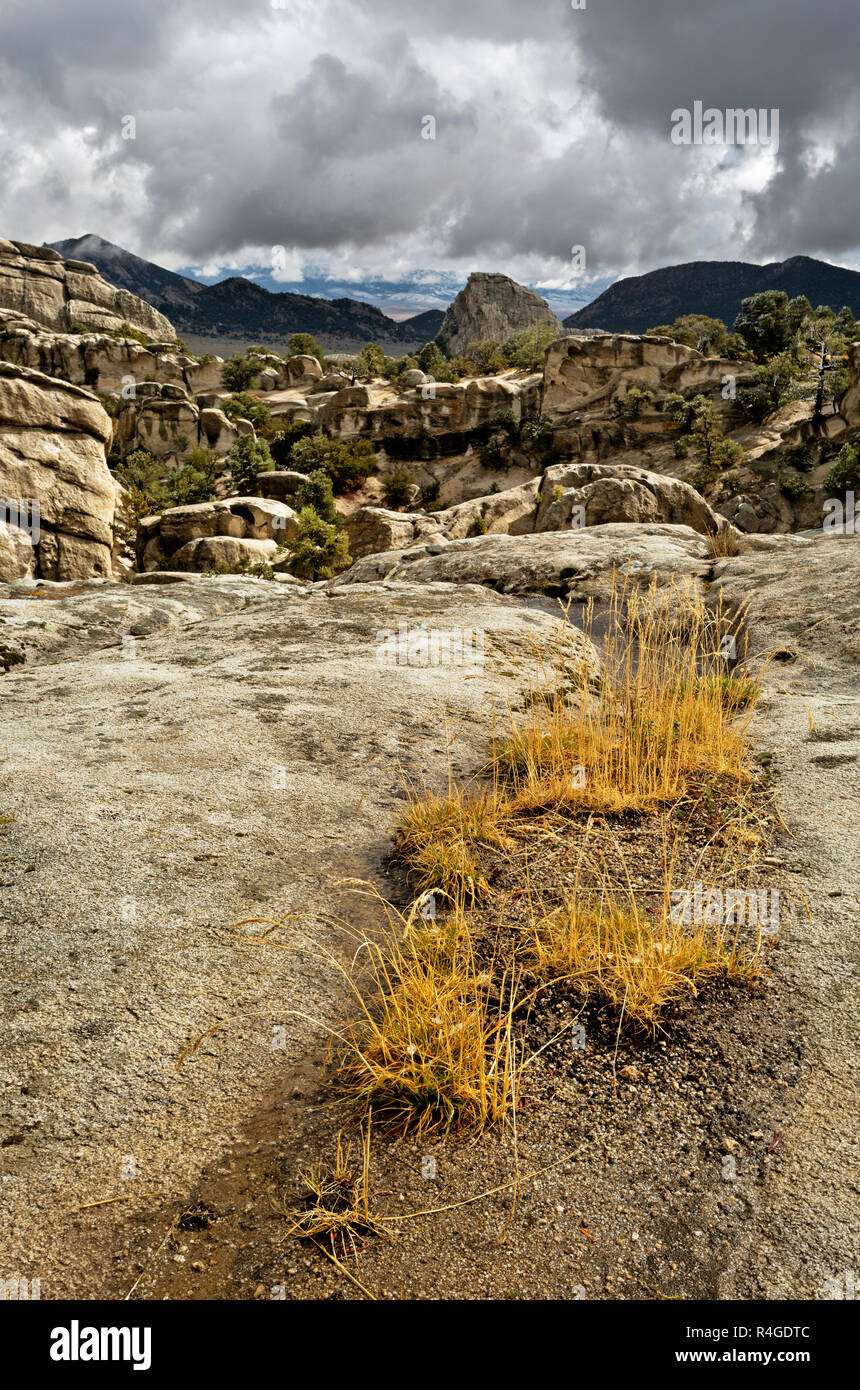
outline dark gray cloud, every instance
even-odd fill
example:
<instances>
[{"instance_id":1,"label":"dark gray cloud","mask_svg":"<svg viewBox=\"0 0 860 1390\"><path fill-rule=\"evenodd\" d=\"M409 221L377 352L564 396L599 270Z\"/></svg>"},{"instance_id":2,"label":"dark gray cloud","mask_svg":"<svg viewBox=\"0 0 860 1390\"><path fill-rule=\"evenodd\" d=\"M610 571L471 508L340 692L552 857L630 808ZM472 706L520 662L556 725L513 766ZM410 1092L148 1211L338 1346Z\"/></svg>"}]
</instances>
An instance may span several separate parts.
<instances>
[{"instance_id":1,"label":"dark gray cloud","mask_svg":"<svg viewBox=\"0 0 860 1390\"><path fill-rule=\"evenodd\" d=\"M394 0L249 0L183 0L147 5L127 0L7 0L0 11L0 233L47 240L91 230L173 264L226 263L280 245L343 270L359 261L379 271L420 266L504 268L532 279L564 280L573 245L584 244L594 273L634 271L680 259L777 257L802 251L856 261L860 252L860 107L854 94L854 6L844 0L588 0L583 11L562 0L439 0L427 7ZM698 99L715 107L780 107L780 151L776 159L737 149L682 149L669 143L669 113ZM136 118L136 139L120 138L125 115ZM436 140L420 136L425 116L436 120Z\"/></svg>"}]
</instances>

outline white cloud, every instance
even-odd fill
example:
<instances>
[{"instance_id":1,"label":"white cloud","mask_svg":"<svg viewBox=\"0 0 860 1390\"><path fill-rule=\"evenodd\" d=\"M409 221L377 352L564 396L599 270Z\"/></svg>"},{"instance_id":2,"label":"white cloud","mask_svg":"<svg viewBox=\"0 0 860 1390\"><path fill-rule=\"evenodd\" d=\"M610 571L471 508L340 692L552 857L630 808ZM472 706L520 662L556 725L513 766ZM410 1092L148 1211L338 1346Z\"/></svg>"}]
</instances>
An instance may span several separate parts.
<instances>
[{"instance_id":1,"label":"white cloud","mask_svg":"<svg viewBox=\"0 0 860 1390\"><path fill-rule=\"evenodd\" d=\"M571 266L570 247L586 245L589 276L634 273L676 260L812 253L858 261L860 114L844 87L855 60L836 27L854 22L850 0L821 0L808 10L796 0L688 4L680 23L675 0L607 0L576 13L560 2L529 8L514 0L437 0L433 6L404 6L401 0L289 0L283 11L262 0L241 7L224 0L174 0L171 5L141 6L134 0L30 0L0 12L0 233L38 241L95 232L169 267L196 265L226 273L252 263L269 269L272 246L287 248L275 276L285 284L314 269L344 283L404 277L431 266L444 275L493 268L556 290L583 283ZM668 112L699 97L718 105L781 104L782 144L778 160L767 152L677 149L668 142ZM137 122L135 141L120 140L120 119L131 113ZM421 117L437 120L436 140L421 140Z\"/></svg>"}]
</instances>

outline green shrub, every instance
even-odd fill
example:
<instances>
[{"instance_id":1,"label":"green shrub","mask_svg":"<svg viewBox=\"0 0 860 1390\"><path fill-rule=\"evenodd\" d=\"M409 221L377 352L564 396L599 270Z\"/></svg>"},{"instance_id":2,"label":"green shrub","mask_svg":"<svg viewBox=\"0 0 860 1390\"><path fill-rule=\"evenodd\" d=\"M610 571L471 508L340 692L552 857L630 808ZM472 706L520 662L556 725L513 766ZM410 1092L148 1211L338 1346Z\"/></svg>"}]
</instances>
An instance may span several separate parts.
<instances>
[{"instance_id":1,"label":"green shrub","mask_svg":"<svg viewBox=\"0 0 860 1390\"><path fill-rule=\"evenodd\" d=\"M248 419L254 426L256 430L263 430L271 424L272 416L269 407L246 391L242 391L231 395L221 400L220 407L231 421L235 421L240 418Z\"/></svg>"},{"instance_id":2,"label":"green shrub","mask_svg":"<svg viewBox=\"0 0 860 1390\"><path fill-rule=\"evenodd\" d=\"M799 499L813 494L813 490L805 479L790 474L780 477L780 487L785 495L793 499Z\"/></svg>"},{"instance_id":3,"label":"green shrub","mask_svg":"<svg viewBox=\"0 0 860 1390\"><path fill-rule=\"evenodd\" d=\"M333 498L332 477L322 469L317 469L305 478L296 493L296 501L300 509L311 508L324 522L331 523L337 522L337 514Z\"/></svg>"},{"instance_id":4,"label":"green shrub","mask_svg":"<svg viewBox=\"0 0 860 1390\"><path fill-rule=\"evenodd\" d=\"M702 487L712 483L720 473L742 457L744 450L724 435L714 405L703 395L698 395L691 401L692 420L689 430L690 438L695 447L700 466L696 481L697 486Z\"/></svg>"},{"instance_id":5,"label":"green shrub","mask_svg":"<svg viewBox=\"0 0 860 1390\"><path fill-rule=\"evenodd\" d=\"M408 505L411 491L416 481L409 470L404 466L400 466L382 478L383 495L386 507L391 508L399 508Z\"/></svg>"},{"instance_id":6,"label":"green shrub","mask_svg":"<svg viewBox=\"0 0 860 1390\"><path fill-rule=\"evenodd\" d=\"M446 360L439 346L434 342L430 342L423 347L417 355L416 359L418 367L436 380L442 380L440 373L444 373L446 366Z\"/></svg>"},{"instance_id":7,"label":"green shrub","mask_svg":"<svg viewBox=\"0 0 860 1390\"><path fill-rule=\"evenodd\" d=\"M234 393L243 393L253 386L262 368L262 364L256 356L236 354L224 363L222 369L222 383L230 391Z\"/></svg>"},{"instance_id":8,"label":"green shrub","mask_svg":"<svg viewBox=\"0 0 860 1390\"><path fill-rule=\"evenodd\" d=\"M251 433L240 437L227 454L225 462L230 472L234 488L241 494L253 494L259 474L273 469L273 462L268 445L265 440L257 440Z\"/></svg>"},{"instance_id":9,"label":"green shrub","mask_svg":"<svg viewBox=\"0 0 860 1390\"><path fill-rule=\"evenodd\" d=\"M655 399L652 391L634 385L629 388L624 397L620 398L618 402L618 408L623 418L631 420L636 419L644 408L651 405Z\"/></svg>"},{"instance_id":10,"label":"green shrub","mask_svg":"<svg viewBox=\"0 0 860 1390\"><path fill-rule=\"evenodd\" d=\"M501 351L501 345L497 340L487 339L470 343L467 348L466 359L474 366L476 374L491 374L505 370L508 365Z\"/></svg>"},{"instance_id":11,"label":"green shrub","mask_svg":"<svg viewBox=\"0 0 860 1390\"><path fill-rule=\"evenodd\" d=\"M191 450L185 464L177 471L168 475L165 480L171 505L192 505L212 500L216 495L215 483L221 468L220 463L210 451L200 446Z\"/></svg>"},{"instance_id":12,"label":"green shrub","mask_svg":"<svg viewBox=\"0 0 860 1390\"><path fill-rule=\"evenodd\" d=\"M291 557L290 566L291 572L298 577L315 581L328 578L348 567L353 562L349 553L347 534L334 523L325 521L312 507L303 507L299 513L297 535L286 545Z\"/></svg>"},{"instance_id":13,"label":"green shrub","mask_svg":"<svg viewBox=\"0 0 860 1390\"><path fill-rule=\"evenodd\" d=\"M300 439L293 446L290 454L291 466L301 472L310 473L320 468L331 476L335 495L353 491L362 485L370 475L378 470L372 445L366 440L339 441L329 438L321 430L309 437Z\"/></svg>"},{"instance_id":14,"label":"green shrub","mask_svg":"<svg viewBox=\"0 0 860 1390\"><path fill-rule=\"evenodd\" d=\"M311 333L299 332L290 336L288 344L288 351L290 356L306 355L316 358L322 367L325 362L325 351L317 342Z\"/></svg>"},{"instance_id":15,"label":"green shrub","mask_svg":"<svg viewBox=\"0 0 860 1390\"><path fill-rule=\"evenodd\" d=\"M124 488L117 510L114 526L115 533L119 540L129 545L134 543L140 521L146 517L156 515L171 505L170 495L166 486L161 465L145 450L135 450L116 466L115 475Z\"/></svg>"},{"instance_id":16,"label":"green shrub","mask_svg":"<svg viewBox=\"0 0 860 1390\"><path fill-rule=\"evenodd\" d=\"M838 493L860 488L860 459L856 450L850 444L845 444L841 449L833 466L824 479L824 485L828 490Z\"/></svg>"},{"instance_id":17,"label":"green shrub","mask_svg":"<svg viewBox=\"0 0 860 1390\"><path fill-rule=\"evenodd\" d=\"M532 372L543 370L548 348L559 336L558 330L550 324L535 324L515 334L502 345L501 355L506 366Z\"/></svg>"},{"instance_id":18,"label":"green shrub","mask_svg":"<svg viewBox=\"0 0 860 1390\"><path fill-rule=\"evenodd\" d=\"M395 372L395 364L378 344L371 342L363 347L356 357L355 362L355 373L361 380L371 380L377 377L390 378Z\"/></svg>"},{"instance_id":19,"label":"green shrub","mask_svg":"<svg viewBox=\"0 0 860 1390\"><path fill-rule=\"evenodd\" d=\"M292 460L292 448L299 440L310 437L315 433L316 427L311 423L288 419L284 422L282 417L276 417L278 426L277 432L270 435L268 440L275 465L277 469L290 469L294 466Z\"/></svg>"}]
</instances>

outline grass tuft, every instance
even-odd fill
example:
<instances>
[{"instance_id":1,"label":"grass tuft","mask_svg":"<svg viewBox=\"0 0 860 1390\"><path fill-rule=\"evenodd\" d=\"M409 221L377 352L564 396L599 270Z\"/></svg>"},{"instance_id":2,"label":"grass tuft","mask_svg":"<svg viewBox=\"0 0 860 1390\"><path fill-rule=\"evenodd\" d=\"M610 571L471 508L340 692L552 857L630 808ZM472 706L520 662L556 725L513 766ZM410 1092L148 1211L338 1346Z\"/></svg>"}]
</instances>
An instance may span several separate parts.
<instances>
[{"instance_id":1,"label":"grass tuft","mask_svg":"<svg viewBox=\"0 0 860 1390\"><path fill-rule=\"evenodd\" d=\"M367 943L375 987L361 1007L359 1018L343 1036L346 1046L339 1057L336 1079L362 1109L401 1133L465 1128L478 1130L503 1119L515 1103L521 1067L514 1035L513 1017L518 1005L518 975L506 968L495 986L492 968L484 969L476 962L467 920L455 910L460 929L452 931L450 918L442 932L428 927L408 930L402 938L394 933L382 947Z\"/></svg>"},{"instance_id":2,"label":"grass tuft","mask_svg":"<svg viewBox=\"0 0 860 1390\"><path fill-rule=\"evenodd\" d=\"M598 684L580 667L570 671L563 682L564 695L548 701L531 699L524 723L511 716L509 731L494 744L492 769L507 793L511 812L530 812L557 801L584 811L615 812L646 809L682 797L693 781L719 777L748 781L746 730L759 691L755 681L729 674L723 653L727 626L722 614L709 612L697 588L676 584L642 591L617 581L609 608L607 633L603 643L603 678ZM595 617L588 613L584 629L590 636Z\"/></svg>"},{"instance_id":3,"label":"grass tuft","mask_svg":"<svg viewBox=\"0 0 860 1390\"><path fill-rule=\"evenodd\" d=\"M594 902L571 901L532 926L530 955L538 974L568 983L586 998L595 997L612 1007L627 1023L655 1030L666 1009L685 994L696 994L698 984L719 974L753 982L758 976L757 951L740 945L736 939L727 942L717 930L705 924L686 925L673 921L668 905L659 910L656 921L633 900L623 906L609 896Z\"/></svg>"},{"instance_id":4,"label":"grass tuft","mask_svg":"<svg viewBox=\"0 0 860 1390\"><path fill-rule=\"evenodd\" d=\"M389 1236L389 1232L370 1212L369 1172L370 1126L362 1137L361 1163L352 1160L350 1144L344 1146L342 1135L338 1135L334 1162L329 1167L321 1164L301 1172L300 1180L305 1192L299 1208L284 1208L283 1213L292 1223L286 1235L317 1241L324 1239L331 1246L332 1254L336 1254L338 1243L344 1256L350 1249L355 1253L357 1241L369 1236Z\"/></svg>"},{"instance_id":5,"label":"grass tuft","mask_svg":"<svg viewBox=\"0 0 860 1390\"><path fill-rule=\"evenodd\" d=\"M477 795L452 786L444 797L429 792L409 794L409 807L400 824L397 848L417 876L419 889L438 890L456 900L473 902L487 891L488 885L479 865L475 851L480 844L499 849L509 848L510 840L506 832L507 811L497 791L482 789Z\"/></svg>"}]
</instances>

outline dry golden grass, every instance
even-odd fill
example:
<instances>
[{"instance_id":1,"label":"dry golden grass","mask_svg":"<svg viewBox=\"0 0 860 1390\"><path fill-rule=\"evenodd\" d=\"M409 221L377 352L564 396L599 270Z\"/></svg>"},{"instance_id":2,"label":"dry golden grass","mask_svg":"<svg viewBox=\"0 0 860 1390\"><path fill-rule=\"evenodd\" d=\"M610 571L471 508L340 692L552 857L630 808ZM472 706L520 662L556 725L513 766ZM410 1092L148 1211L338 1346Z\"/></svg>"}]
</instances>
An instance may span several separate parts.
<instances>
[{"instance_id":1,"label":"dry golden grass","mask_svg":"<svg viewBox=\"0 0 860 1390\"><path fill-rule=\"evenodd\" d=\"M395 929L382 945L366 943L375 987L366 995L356 988L360 1016L342 1035L336 1077L342 1089L382 1123L401 1132L465 1127L476 1130L504 1119L515 1104L521 1066L514 1037L513 1016L518 1004L518 981L515 971L504 969L495 986L492 971L483 971L476 962L467 918L456 908L442 932L431 927L411 927L401 936Z\"/></svg>"},{"instance_id":2,"label":"dry golden grass","mask_svg":"<svg viewBox=\"0 0 860 1390\"><path fill-rule=\"evenodd\" d=\"M710 557L715 559L735 557L745 552L740 538L732 531L727 528L722 531L708 536L708 552Z\"/></svg>"},{"instance_id":3,"label":"dry golden grass","mask_svg":"<svg viewBox=\"0 0 860 1390\"><path fill-rule=\"evenodd\" d=\"M486 891L487 885L475 855L475 849L482 844L499 849L507 848L510 842L505 829L508 815L503 799L496 788L482 789L476 794L451 786L446 796L437 796L431 792L409 793L409 805L399 827L398 849L417 875L419 888L440 890L458 901L473 901Z\"/></svg>"},{"instance_id":4,"label":"dry golden grass","mask_svg":"<svg viewBox=\"0 0 860 1390\"><path fill-rule=\"evenodd\" d=\"M600 678L576 650L562 624L555 654L535 653L536 672L519 712L508 709L504 731L495 737L486 770L493 783L477 792L451 786L446 796L413 792L399 832L398 849L424 889L440 889L463 901L475 901L488 889L477 852L481 845L505 850L535 815L548 810L615 813L646 810L681 799L695 785L726 778L741 787L751 780L747 730L759 693L759 681L730 671L723 649L731 627L721 611L708 611L697 587L684 583L641 590L616 576L600 648L603 663ZM597 620L591 608L583 626L590 638Z\"/></svg>"},{"instance_id":5,"label":"dry golden grass","mask_svg":"<svg viewBox=\"0 0 860 1390\"><path fill-rule=\"evenodd\" d=\"M555 803L575 809L611 812L643 809L680 798L693 780L719 776L748 781L747 727L759 691L755 682L730 676L722 649L728 626L722 615L707 610L697 587L676 585L642 591L617 582L608 613L608 632L603 645L603 680L596 686L581 667L574 667L556 687L552 699L530 698L524 724L511 717L508 734L496 741L492 767L508 789L508 812L530 812ZM584 625L588 633L594 620L591 614Z\"/></svg>"},{"instance_id":6,"label":"dry golden grass","mask_svg":"<svg viewBox=\"0 0 860 1390\"><path fill-rule=\"evenodd\" d=\"M654 1029L668 1006L687 993L696 993L696 985L719 974L754 981L758 974L758 951L740 944L735 937L727 942L719 931L703 923L674 922L669 903L662 904L654 918L632 898L623 905L607 895L595 900L574 899L532 926L530 952L534 966L542 976L567 982L586 998L594 996L610 1005L628 1023Z\"/></svg>"},{"instance_id":7,"label":"dry golden grass","mask_svg":"<svg viewBox=\"0 0 860 1390\"><path fill-rule=\"evenodd\" d=\"M542 983L563 980L581 996L597 998L617 1012L621 1023L654 1030L670 1005L718 973L752 981L759 969L757 944L701 924L673 920L671 890L676 847L663 844L664 886L642 908L628 882L625 890L580 855L573 896L550 912L531 911L503 956L485 944L493 928L477 906L490 889L482 863L504 854L522 858L544 811L583 812L585 817L669 807L675 812L713 798L709 784L719 785L723 818L735 828L720 848L730 876L759 842L749 803L752 780L747 728L760 688L748 675L732 674L723 652L728 626L721 613L708 611L697 588L682 584L641 590L619 578L600 629L602 666L598 676L562 627L555 654L537 653L537 675L520 711L507 710L504 731L493 740L486 785L464 789L451 783L445 795L411 792L397 846L422 888L447 899L446 915L438 927L420 919L420 900L405 917L386 905L388 929L378 942L360 936L352 966L344 971L357 1007L354 1022L336 1034L335 1080L362 1112L399 1132L482 1128L514 1119L525 1059L518 1035L524 1007L520 970L526 964ZM322 1222L335 1210L316 1178ZM593 611L588 611L585 632L598 631Z\"/></svg>"},{"instance_id":8,"label":"dry golden grass","mask_svg":"<svg viewBox=\"0 0 860 1390\"><path fill-rule=\"evenodd\" d=\"M342 1135L338 1135L334 1162L330 1166L318 1165L302 1172L299 1179L305 1191L300 1208L284 1208L282 1214L292 1222L285 1235L318 1241L325 1238L335 1254L339 1242L343 1254L348 1253L347 1241L354 1254L357 1241L369 1235L388 1236L390 1232L370 1213L369 1166L370 1144L370 1126L362 1137L360 1164L352 1160L350 1144L344 1147Z\"/></svg>"}]
</instances>

